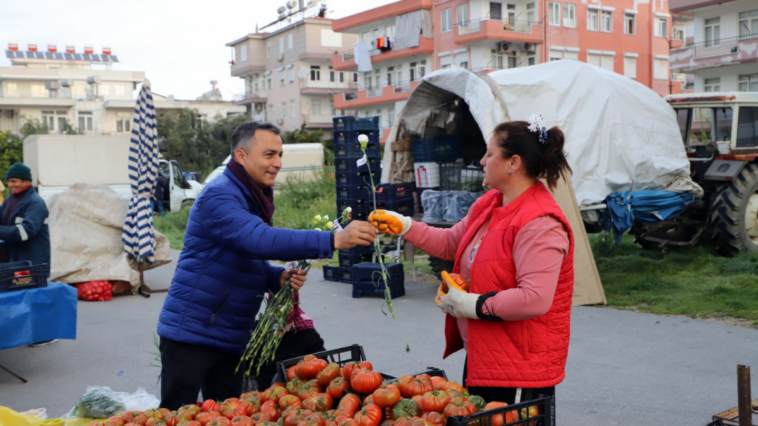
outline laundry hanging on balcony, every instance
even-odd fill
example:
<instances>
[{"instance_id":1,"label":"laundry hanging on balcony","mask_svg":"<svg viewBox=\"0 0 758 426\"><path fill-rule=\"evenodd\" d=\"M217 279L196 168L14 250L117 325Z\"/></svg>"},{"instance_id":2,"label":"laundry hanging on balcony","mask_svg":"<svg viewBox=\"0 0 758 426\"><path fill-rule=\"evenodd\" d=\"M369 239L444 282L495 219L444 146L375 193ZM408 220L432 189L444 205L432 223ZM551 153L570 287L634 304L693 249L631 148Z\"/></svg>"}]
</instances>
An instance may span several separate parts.
<instances>
[{"instance_id":1,"label":"laundry hanging on balcony","mask_svg":"<svg viewBox=\"0 0 758 426\"><path fill-rule=\"evenodd\" d=\"M371 58L369 52L368 43L364 42L355 42L354 45L354 58L359 72L368 72L372 71Z\"/></svg>"},{"instance_id":2,"label":"laundry hanging on balcony","mask_svg":"<svg viewBox=\"0 0 758 426\"><path fill-rule=\"evenodd\" d=\"M392 49L394 45L394 37L383 36L376 39L375 44L376 49L380 50L383 52L387 51Z\"/></svg>"}]
</instances>

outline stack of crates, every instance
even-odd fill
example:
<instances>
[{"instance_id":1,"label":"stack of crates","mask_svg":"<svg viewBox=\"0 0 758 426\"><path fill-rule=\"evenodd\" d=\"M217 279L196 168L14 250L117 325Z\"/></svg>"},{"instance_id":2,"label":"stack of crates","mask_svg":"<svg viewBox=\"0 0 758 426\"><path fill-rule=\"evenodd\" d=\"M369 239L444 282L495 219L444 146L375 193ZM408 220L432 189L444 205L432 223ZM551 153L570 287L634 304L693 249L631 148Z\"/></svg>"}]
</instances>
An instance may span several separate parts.
<instances>
[{"instance_id":1,"label":"stack of crates","mask_svg":"<svg viewBox=\"0 0 758 426\"><path fill-rule=\"evenodd\" d=\"M376 263L360 263L352 267L351 270L353 288L352 297L357 298L366 295L384 297L385 291L385 284L382 278L382 273L380 264ZM393 264L385 265L388 273L386 286L389 287L391 298L394 299L405 295L404 285L404 272L402 263Z\"/></svg>"},{"instance_id":2,"label":"stack of crates","mask_svg":"<svg viewBox=\"0 0 758 426\"><path fill-rule=\"evenodd\" d=\"M337 203L337 216L339 217L344 209L348 207L352 209L352 219L366 221L371 210L371 202L368 196L370 190L372 177L375 184L379 183L381 174L380 165L379 116L360 118L345 116L333 118L334 133L335 172ZM324 267L324 279L352 284L350 268L357 263L371 262L374 249L370 246L339 251L339 267ZM367 164L358 166L358 162L364 155L357 137L361 135L365 135L369 138L366 153Z\"/></svg>"},{"instance_id":3,"label":"stack of crates","mask_svg":"<svg viewBox=\"0 0 758 426\"><path fill-rule=\"evenodd\" d=\"M414 194L416 187L414 182L407 183L393 184L383 184L378 187L376 193L371 195L370 187L368 191L369 203L373 203L375 196L377 210L388 210L396 212L406 216L413 216L415 213L413 192Z\"/></svg>"}]
</instances>

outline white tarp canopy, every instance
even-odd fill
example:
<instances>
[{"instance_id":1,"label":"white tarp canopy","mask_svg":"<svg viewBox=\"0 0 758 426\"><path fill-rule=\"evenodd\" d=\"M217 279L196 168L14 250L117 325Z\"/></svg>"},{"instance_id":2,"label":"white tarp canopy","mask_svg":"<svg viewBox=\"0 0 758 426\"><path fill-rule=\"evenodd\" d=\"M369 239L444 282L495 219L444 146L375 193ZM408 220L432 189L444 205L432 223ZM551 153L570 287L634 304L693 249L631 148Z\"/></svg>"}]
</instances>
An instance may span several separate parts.
<instances>
[{"instance_id":1,"label":"white tarp canopy","mask_svg":"<svg viewBox=\"0 0 758 426\"><path fill-rule=\"evenodd\" d=\"M506 120L523 120L535 113L542 114L546 127L559 126L566 135L565 151L573 171L572 179L577 201L581 207L602 203L608 194L615 192L655 189L679 191L693 191L697 198L703 192L689 177L690 168L674 111L659 95L642 84L616 73L573 60L561 60L533 66L496 71L483 78L461 68L445 69L429 74L412 94L399 117L387 143L394 141L398 124L404 120L407 130L421 131L430 110L441 109L454 93L467 103L485 138L489 137L496 124ZM500 93L493 93L487 83L490 77L497 85ZM385 163L383 173L388 174L389 166ZM501 108L498 98L504 101L505 109Z\"/></svg>"}]
</instances>

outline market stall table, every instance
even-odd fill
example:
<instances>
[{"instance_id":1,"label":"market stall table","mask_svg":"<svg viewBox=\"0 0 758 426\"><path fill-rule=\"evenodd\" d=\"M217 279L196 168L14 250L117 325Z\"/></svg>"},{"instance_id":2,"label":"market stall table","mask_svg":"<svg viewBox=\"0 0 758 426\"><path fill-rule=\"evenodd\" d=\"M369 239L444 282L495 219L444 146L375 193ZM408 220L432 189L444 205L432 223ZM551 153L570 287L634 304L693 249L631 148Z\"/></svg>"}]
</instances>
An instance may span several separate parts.
<instances>
[{"instance_id":1,"label":"market stall table","mask_svg":"<svg viewBox=\"0 0 758 426\"><path fill-rule=\"evenodd\" d=\"M0 350L8 349L56 339L76 339L77 304L77 292L75 288L64 284L49 282L47 287L0 293ZM1 368L26 383L27 381L4 366L0 365Z\"/></svg>"}]
</instances>

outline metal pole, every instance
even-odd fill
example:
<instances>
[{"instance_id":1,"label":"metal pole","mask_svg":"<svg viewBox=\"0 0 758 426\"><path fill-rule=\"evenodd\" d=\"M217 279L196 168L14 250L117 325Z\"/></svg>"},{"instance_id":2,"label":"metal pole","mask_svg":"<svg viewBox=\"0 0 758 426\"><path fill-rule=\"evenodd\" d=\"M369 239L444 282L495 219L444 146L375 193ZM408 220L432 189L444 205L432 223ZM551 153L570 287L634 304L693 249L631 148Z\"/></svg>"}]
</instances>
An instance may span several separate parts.
<instances>
[{"instance_id":1,"label":"metal pole","mask_svg":"<svg viewBox=\"0 0 758 426\"><path fill-rule=\"evenodd\" d=\"M10 370L2 365L0 365L0 368L4 370L20 380L24 383L28 383L28 381L22 377Z\"/></svg>"},{"instance_id":2,"label":"metal pole","mask_svg":"<svg viewBox=\"0 0 758 426\"><path fill-rule=\"evenodd\" d=\"M742 365L737 365L738 391L738 404L739 426L752 426L751 386L750 367Z\"/></svg>"}]
</instances>

